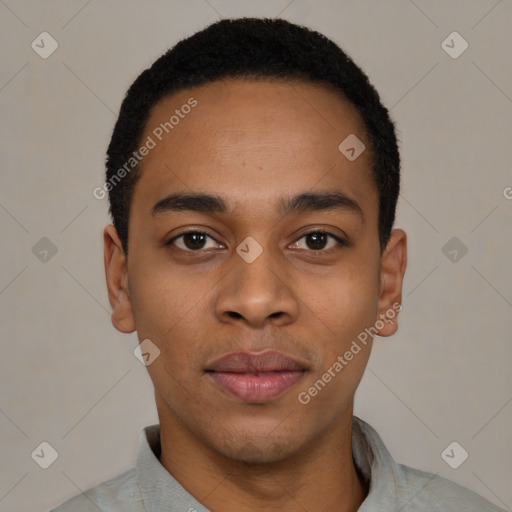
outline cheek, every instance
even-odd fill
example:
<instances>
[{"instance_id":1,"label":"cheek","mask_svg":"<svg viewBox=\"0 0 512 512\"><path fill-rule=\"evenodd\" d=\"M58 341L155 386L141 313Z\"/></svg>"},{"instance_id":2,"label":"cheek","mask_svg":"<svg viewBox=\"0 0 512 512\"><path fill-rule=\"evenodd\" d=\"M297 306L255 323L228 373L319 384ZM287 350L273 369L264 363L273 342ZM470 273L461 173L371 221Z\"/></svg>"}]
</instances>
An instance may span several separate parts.
<instances>
[{"instance_id":1,"label":"cheek","mask_svg":"<svg viewBox=\"0 0 512 512\"><path fill-rule=\"evenodd\" d=\"M300 390L297 399L312 411L322 411L326 419L336 417L351 404L356 389L363 375L370 356L372 338L365 330L374 324L378 309L378 287L376 273L368 269L367 274L359 274L333 276L329 284L315 287L307 299L308 304L312 304L310 326L317 325L319 329L309 328L309 335L314 336L316 352L318 356L318 364Z\"/></svg>"},{"instance_id":2,"label":"cheek","mask_svg":"<svg viewBox=\"0 0 512 512\"><path fill-rule=\"evenodd\" d=\"M187 271L169 262L163 263L145 264L143 268L133 265L138 271L131 277L132 303L137 329L140 335L160 337L175 330L184 322L190 324L187 320L195 315L198 308L204 308L204 301L207 300L208 291L211 287L207 276L189 275Z\"/></svg>"},{"instance_id":3,"label":"cheek","mask_svg":"<svg viewBox=\"0 0 512 512\"><path fill-rule=\"evenodd\" d=\"M194 388L190 380L190 375L195 375L198 364L197 355L201 347L205 342L200 323L197 321L198 309L205 304L197 300L202 296L192 288L184 286L182 282L178 281L178 276L171 273L161 278L155 273L150 278L142 279L140 287L134 286L133 306L136 310L135 320L139 340L150 339L160 350L159 356L147 369L154 386L168 403L181 402L189 397L188 393L182 396L185 388L191 392Z\"/></svg>"},{"instance_id":4,"label":"cheek","mask_svg":"<svg viewBox=\"0 0 512 512\"><path fill-rule=\"evenodd\" d=\"M332 354L333 350L339 351L367 327L373 324L377 315L379 292L378 267L374 265L366 265L362 268L347 261L346 265L339 268L328 276L317 277L305 276L298 281L297 294L304 305L304 312L311 316L314 323L320 328L323 335L318 338L326 340L324 351Z\"/></svg>"},{"instance_id":5,"label":"cheek","mask_svg":"<svg viewBox=\"0 0 512 512\"><path fill-rule=\"evenodd\" d=\"M206 343L203 323L206 319L204 312L209 299L208 292L212 287L202 278L189 279L182 272L178 272L170 266L165 266L165 271L158 271L154 266L149 270L137 273L131 281L132 297L132 306L139 340L150 339L160 350L159 358L147 368L153 380L161 379L171 385L169 374L178 382L182 382L188 373L197 366L197 356Z\"/></svg>"}]
</instances>

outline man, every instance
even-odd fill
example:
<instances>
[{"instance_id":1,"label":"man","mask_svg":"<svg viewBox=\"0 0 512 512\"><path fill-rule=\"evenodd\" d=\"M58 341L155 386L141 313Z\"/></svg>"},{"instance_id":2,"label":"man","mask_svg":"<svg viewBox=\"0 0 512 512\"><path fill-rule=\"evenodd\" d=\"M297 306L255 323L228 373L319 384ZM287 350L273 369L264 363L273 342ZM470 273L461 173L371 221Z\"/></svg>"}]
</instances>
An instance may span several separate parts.
<instances>
[{"instance_id":1,"label":"man","mask_svg":"<svg viewBox=\"0 0 512 512\"><path fill-rule=\"evenodd\" d=\"M472 492L445 479L396 464L372 427L353 416L354 394L366 367L375 334L388 337L396 331L406 262L406 234L393 226L399 183L400 160L393 123L365 74L334 43L317 33L282 20L241 19L220 21L176 45L137 78L124 99L108 151L106 184L94 194L109 194L113 223L104 230L105 266L114 327L125 334L137 330L141 352L154 386L159 423L141 433L136 467L64 503L57 511L299 511L495 511L499 509Z\"/></svg>"}]
</instances>

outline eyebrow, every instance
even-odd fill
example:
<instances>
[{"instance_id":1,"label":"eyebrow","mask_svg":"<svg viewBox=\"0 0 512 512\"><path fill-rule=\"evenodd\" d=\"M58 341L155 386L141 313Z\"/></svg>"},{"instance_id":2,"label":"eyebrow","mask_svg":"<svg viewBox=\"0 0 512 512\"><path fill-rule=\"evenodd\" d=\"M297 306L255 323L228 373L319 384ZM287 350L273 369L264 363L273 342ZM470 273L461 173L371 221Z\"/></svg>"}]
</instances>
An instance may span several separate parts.
<instances>
[{"instance_id":1,"label":"eyebrow","mask_svg":"<svg viewBox=\"0 0 512 512\"><path fill-rule=\"evenodd\" d=\"M320 193L302 193L289 198L282 198L278 207L280 215L295 214L312 211L335 211L356 213L364 220L363 211L357 201L339 190ZM151 209L151 215L155 216L169 212L178 211L192 211L204 213L216 213L225 214L230 210L227 201L220 196L214 194L198 193L173 193L158 201Z\"/></svg>"}]
</instances>

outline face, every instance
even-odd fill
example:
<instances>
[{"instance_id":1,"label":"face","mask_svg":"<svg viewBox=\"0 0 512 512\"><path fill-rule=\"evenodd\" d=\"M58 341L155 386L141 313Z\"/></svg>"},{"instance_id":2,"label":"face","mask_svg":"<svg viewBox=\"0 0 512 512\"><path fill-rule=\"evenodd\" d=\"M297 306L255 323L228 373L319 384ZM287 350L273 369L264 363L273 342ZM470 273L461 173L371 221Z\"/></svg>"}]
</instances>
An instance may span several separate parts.
<instances>
[{"instance_id":1,"label":"face","mask_svg":"<svg viewBox=\"0 0 512 512\"><path fill-rule=\"evenodd\" d=\"M114 327L125 333L137 329L139 340L149 339L161 353L147 368L154 384L161 425L170 424L212 451L235 460L258 462L282 460L305 451L336 425L351 418L353 397L370 355L371 335L363 344L361 334L401 300L401 284L405 266L405 234L396 229L383 255L378 248L378 193L371 177L369 148L351 162L337 147L351 133L370 148L362 123L355 109L337 93L313 84L232 80L180 91L164 99L152 110L142 140L156 143L145 157L130 208L129 257L126 262L113 226L105 228L105 260ZM214 362L229 353L267 354L273 350L294 361L295 366L250 374L235 367L220 367ZM394 318L378 329L380 336L392 334L397 326ZM171 128L161 128L174 115ZM273 355L269 360L283 366Z\"/></svg>"}]
</instances>

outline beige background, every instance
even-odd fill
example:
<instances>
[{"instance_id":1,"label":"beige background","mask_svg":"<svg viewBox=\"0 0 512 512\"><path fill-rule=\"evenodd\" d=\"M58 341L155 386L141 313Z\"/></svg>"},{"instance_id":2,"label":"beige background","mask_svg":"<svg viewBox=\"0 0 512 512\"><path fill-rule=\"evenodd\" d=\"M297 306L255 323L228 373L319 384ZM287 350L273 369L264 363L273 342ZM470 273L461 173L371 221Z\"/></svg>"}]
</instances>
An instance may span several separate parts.
<instances>
[{"instance_id":1,"label":"beige background","mask_svg":"<svg viewBox=\"0 0 512 512\"><path fill-rule=\"evenodd\" d=\"M339 43L368 73L398 125L403 161L403 186L396 224L409 234L409 260L400 330L393 338L379 339L357 396L356 413L376 427L397 461L444 476L472 489L507 510L512 508L512 394L511 359L512 277L510 267L512 248L512 183L510 138L512 133L512 5L510 1L472 0L229 1L225 0L128 1L71 0L54 2L1 0L0 5L0 41L3 49L0 73L1 153L0 230L2 243L0 293L2 355L0 359L0 432L1 436L0 511L46 511L71 496L132 466L141 427L157 421L150 382L143 365L133 356L137 335L121 335L111 326L102 259L102 227L108 222L106 201L93 198L92 190L102 183L105 152L121 100L134 78L175 42L221 17L249 15L285 18L319 30ZM31 459L31 452L44 440L58 451L58 460L44 471ZM454 440L469 452L469 458L457 469L451 469L439 455ZM44 60L29 45L44 30L58 40L58 50ZM470 47L455 60L440 45L451 32L458 31ZM461 259L453 263L441 249L454 236L469 249ZM45 236L57 247L57 254L42 263L31 250Z\"/></svg>"}]
</instances>

